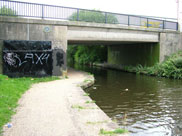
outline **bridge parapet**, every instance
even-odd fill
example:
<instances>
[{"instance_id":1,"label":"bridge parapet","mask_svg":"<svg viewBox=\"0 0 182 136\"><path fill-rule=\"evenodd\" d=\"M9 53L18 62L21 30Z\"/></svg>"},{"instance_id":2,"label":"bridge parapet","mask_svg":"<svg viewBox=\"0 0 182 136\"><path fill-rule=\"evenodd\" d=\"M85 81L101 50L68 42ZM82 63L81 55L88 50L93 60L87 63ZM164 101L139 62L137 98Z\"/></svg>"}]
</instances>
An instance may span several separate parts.
<instances>
[{"instance_id":1,"label":"bridge parapet","mask_svg":"<svg viewBox=\"0 0 182 136\"><path fill-rule=\"evenodd\" d=\"M143 28L150 28L165 29L169 29L173 30L178 31L178 23L176 19L169 18L153 17L145 16L141 16L125 14L114 13L101 11L92 10L67 7L51 5L33 3L25 2L14 1L0 0L0 15L3 16L25 17L34 18L61 20L78 21L93 22L97 23L114 24L118 24L126 26L137 26ZM92 15L91 17L88 15Z\"/></svg>"}]
</instances>

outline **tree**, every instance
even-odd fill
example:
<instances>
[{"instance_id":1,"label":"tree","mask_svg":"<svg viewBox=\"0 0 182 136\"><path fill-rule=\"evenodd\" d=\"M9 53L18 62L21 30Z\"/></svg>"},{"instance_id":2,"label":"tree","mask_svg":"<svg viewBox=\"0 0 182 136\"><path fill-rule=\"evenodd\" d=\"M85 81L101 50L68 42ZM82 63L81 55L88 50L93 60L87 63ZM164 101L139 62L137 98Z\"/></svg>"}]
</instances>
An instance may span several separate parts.
<instances>
[{"instance_id":1,"label":"tree","mask_svg":"<svg viewBox=\"0 0 182 136\"><path fill-rule=\"evenodd\" d=\"M109 13L106 13L98 11L92 10L94 11L83 10L79 10L78 14L77 12L76 12L72 14L69 18L70 21L81 21L90 22L103 23L107 22L108 23L114 24L118 23L118 22L117 18L113 15Z\"/></svg>"},{"instance_id":2,"label":"tree","mask_svg":"<svg viewBox=\"0 0 182 136\"><path fill-rule=\"evenodd\" d=\"M17 15L16 11L10 8L7 8L6 6L2 6L4 7L0 8L0 15L9 16L17 16Z\"/></svg>"},{"instance_id":3,"label":"tree","mask_svg":"<svg viewBox=\"0 0 182 136\"><path fill-rule=\"evenodd\" d=\"M81 45L75 46L68 46L67 54L68 62L74 62L72 61L82 64L88 64L96 62L101 63L105 61L107 61L107 47L102 45L93 45L89 46ZM83 21L87 22L104 23L108 22L106 23L114 24L118 23L118 21L116 17L112 14L93 10L94 11L84 10L79 10L78 14L77 12L76 12L72 14L69 18L70 21Z\"/></svg>"}]
</instances>

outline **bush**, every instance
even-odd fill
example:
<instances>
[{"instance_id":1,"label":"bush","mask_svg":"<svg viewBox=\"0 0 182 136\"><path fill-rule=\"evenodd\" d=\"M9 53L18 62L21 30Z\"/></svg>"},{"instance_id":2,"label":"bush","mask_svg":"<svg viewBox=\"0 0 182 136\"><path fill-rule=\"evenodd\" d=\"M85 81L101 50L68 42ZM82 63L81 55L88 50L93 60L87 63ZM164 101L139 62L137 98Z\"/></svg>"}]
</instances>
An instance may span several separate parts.
<instances>
[{"instance_id":1,"label":"bush","mask_svg":"<svg viewBox=\"0 0 182 136\"><path fill-rule=\"evenodd\" d=\"M173 61L174 65L178 68L182 68L182 57L181 57L179 58L178 58Z\"/></svg>"},{"instance_id":2,"label":"bush","mask_svg":"<svg viewBox=\"0 0 182 136\"><path fill-rule=\"evenodd\" d=\"M88 64L97 63L95 62L100 63L106 61L107 61L107 47L105 46L100 45L84 46L86 45L70 46L69 44L68 49L67 53L68 51L67 57L68 63L72 63L75 62L81 64Z\"/></svg>"},{"instance_id":3,"label":"bush","mask_svg":"<svg viewBox=\"0 0 182 136\"><path fill-rule=\"evenodd\" d=\"M126 71L132 72L145 74L150 75L155 75L155 76L171 78L178 79L182 79L182 51L180 51L168 57L168 59L164 61L164 62L160 64L156 64L152 67L144 67L140 65L134 66L136 67L130 66L125 66L124 69Z\"/></svg>"}]
</instances>

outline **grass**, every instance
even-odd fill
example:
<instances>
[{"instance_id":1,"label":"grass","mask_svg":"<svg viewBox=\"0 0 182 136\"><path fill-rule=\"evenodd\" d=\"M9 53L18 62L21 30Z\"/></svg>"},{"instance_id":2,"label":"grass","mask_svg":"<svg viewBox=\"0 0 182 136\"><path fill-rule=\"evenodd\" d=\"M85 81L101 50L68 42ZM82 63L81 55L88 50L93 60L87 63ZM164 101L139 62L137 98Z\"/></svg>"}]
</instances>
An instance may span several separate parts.
<instances>
[{"instance_id":1,"label":"grass","mask_svg":"<svg viewBox=\"0 0 182 136\"><path fill-rule=\"evenodd\" d=\"M90 79L85 79L84 82L85 83L93 81Z\"/></svg>"},{"instance_id":2,"label":"grass","mask_svg":"<svg viewBox=\"0 0 182 136\"><path fill-rule=\"evenodd\" d=\"M89 93L85 93L84 96L89 96L90 94Z\"/></svg>"},{"instance_id":3,"label":"grass","mask_svg":"<svg viewBox=\"0 0 182 136\"><path fill-rule=\"evenodd\" d=\"M84 103L88 104L97 102L93 100L91 101L87 101Z\"/></svg>"},{"instance_id":4,"label":"grass","mask_svg":"<svg viewBox=\"0 0 182 136\"><path fill-rule=\"evenodd\" d=\"M112 131L108 131L103 129L100 129L100 134L103 135L108 135L121 134L129 132L128 131L124 129L119 128Z\"/></svg>"},{"instance_id":5,"label":"grass","mask_svg":"<svg viewBox=\"0 0 182 136\"><path fill-rule=\"evenodd\" d=\"M87 109L85 107L78 105L72 105L71 108L82 110L83 109Z\"/></svg>"},{"instance_id":6,"label":"grass","mask_svg":"<svg viewBox=\"0 0 182 136\"><path fill-rule=\"evenodd\" d=\"M109 121L106 120L102 121L91 122L89 121L85 123L87 124L94 125L98 124L109 123L107 122Z\"/></svg>"},{"instance_id":7,"label":"grass","mask_svg":"<svg viewBox=\"0 0 182 136\"><path fill-rule=\"evenodd\" d=\"M78 109L80 112L80 110L89 109L97 109L99 108L86 107L85 107L78 105L72 105L71 108L76 109Z\"/></svg>"},{"instance_id":8,"label":"grass","mask_svg":"<svg viewBox=\"0 0 182 136\"><path fill-rule=\"evenodd\" d=\"M2 133L2 129L3 125L4 125L10 121L12 115L15 114L15 109L18 105L18 101L25 92L27 90L31 87L32 84L41 82L45 82L60 79L57 77L53 77L35 78L28 77L18 78L9 78L8 76L2 75L0 73L0 134Z\"/></svg>"}]
</instances>

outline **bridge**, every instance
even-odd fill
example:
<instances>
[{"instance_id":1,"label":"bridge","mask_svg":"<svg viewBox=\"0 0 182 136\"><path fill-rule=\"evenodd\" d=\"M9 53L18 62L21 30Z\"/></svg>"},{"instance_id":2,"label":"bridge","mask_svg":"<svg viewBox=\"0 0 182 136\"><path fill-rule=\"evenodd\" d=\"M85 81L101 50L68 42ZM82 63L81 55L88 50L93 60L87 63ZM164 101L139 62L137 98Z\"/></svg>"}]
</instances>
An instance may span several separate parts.
<instances>
[{"instance_id":1,"label":"bridge","mask_svg":"<svg viewBox=\"0 0 182 136\"><path fill-rule=\"evenodd\" d=\"M160 18L120 14L98 11L56 6L40 4L11 1L5 1L1 0L0 3L0 52L0 73L2 73L2 66L3 54L8 52L2 52L2 48L6 41L50 41L51 45L53 65L52 74L55 75L61 75L61 73L67 69L66 65L66 56L67 46L70 44L84 44L88 45L97 44L103 44L108 46L108 62L112 64L132 64L137 61L143 60L147 65L152 65L155 63L164 61L165 57L166 57L180 49L182 49L182 37L178 29L178 23L173 20ZM84 19L83 15L87 16L87 12L101 15L101 20L95 20L92 18L93 22ZM24 58L31 58L33 64L33 54L30 55L30 50L28 56L24 56ZM41 57L37 55L37 60L36 61L42 65L43 61L41 63ZM84 22L89 21L91 22Z\"/></svg>"}]
</instances>

